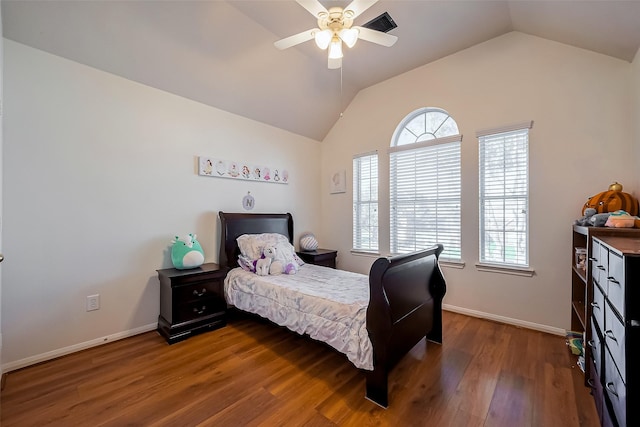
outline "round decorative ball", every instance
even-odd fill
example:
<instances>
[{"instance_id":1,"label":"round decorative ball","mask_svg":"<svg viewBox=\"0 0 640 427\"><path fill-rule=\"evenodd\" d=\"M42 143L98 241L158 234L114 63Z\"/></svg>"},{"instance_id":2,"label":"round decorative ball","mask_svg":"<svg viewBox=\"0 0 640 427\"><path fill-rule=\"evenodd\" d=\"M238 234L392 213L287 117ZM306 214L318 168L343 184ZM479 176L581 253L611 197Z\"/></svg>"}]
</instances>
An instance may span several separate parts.
<instances>
[{"instance_id":1,"label":"round decorative ball","mask_svg":"<svg viewBox=\"0 0 640 427\"><path fill-rule=\"evenodd\" d=\"M621 184L616 181L614 183L609 186L608 190L611 191L622 191L623 187L622 184Z\"/></svg>"},{"instance_id":2,"label":"round decorative ball","mask_svg":"<svg viewBox=\"0 0 640 427\"><path fill-rule=\"evenodd\" d=\"M317 249L318 247L318 242L315 236L311 233L306 233L301 236L300 241L300 246L301 250L306 251L312 251Z\"/></svg>"}]
</instances>

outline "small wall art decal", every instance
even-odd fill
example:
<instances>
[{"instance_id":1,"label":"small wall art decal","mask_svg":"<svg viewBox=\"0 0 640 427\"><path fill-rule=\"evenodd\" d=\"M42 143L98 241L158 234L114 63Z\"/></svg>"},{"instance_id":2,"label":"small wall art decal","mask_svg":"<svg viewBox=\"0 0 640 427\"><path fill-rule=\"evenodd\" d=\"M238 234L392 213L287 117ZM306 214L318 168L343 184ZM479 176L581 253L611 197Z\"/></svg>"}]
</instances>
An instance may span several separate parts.
<instances>
[{"instance_id":1,"label":"small wall art decal","mask_svg":"<svg viewBox=\"0 0 640 427\"><path fill-rule=\"evenodd\" d=\"M263 165L257 165L253 163L245 162L232 161L209 157L204 157L200 156L198 159L198 175L205 176L242 180L246 181L263 182L281 184L288 184L290 179L288 170L283 168Z\"/></svg>"}]
</instances>

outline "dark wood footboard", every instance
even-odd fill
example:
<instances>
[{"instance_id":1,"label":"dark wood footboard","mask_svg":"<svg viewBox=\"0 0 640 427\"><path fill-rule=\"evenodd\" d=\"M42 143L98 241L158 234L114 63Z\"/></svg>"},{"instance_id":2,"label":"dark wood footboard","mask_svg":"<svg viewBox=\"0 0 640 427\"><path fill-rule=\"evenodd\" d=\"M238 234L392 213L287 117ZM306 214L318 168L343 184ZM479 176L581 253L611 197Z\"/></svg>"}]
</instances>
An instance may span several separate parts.
<instances>
[{"instance_id":1,"label":"dark wood footboard","mask_svg":"<svg viewBox=\"0 0 640 427\"><path fill-rule=\"evenodd\" d=\"M426 336L427 340L442 343L442 300L446 291L446 284L437 260L444 248L441 244L428 249L415 253L387 258L380 258L372 265L369 277L370 285L370 300L367 312L367 327L373 347L374 357L374 371L367 371L366 388L366 397L384 408L388 407L388 374L392 367L419 341Z\"/></svg>"}]
</instances>

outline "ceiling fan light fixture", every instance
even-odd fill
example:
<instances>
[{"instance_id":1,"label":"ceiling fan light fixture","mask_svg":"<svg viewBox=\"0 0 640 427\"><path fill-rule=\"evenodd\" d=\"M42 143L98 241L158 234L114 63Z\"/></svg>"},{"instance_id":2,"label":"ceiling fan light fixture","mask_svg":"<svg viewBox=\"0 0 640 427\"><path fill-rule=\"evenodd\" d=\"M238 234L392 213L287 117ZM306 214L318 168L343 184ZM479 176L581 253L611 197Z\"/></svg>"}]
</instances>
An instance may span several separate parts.
<instances>
[{"instance_id":1,"label":"ceiling fan light fixture","mask_svg":"<svg viewBox=\"0 0 640 427\"><path fill-rule=\"evenodd\" d=\"M323 50L327 49L332 39L332 34L331 30L327 29L319 31L315 31L314 37L316 44L319 48Z\"/></svg>"},{"instance_id":2,"label":"ceiling fan light fixture","mask_svg":"<svg viewBox=\"0 0 640 427\"><path fill-rule=\"evenodd\" d=\"M329 46L329 51L328 55L329 59L338 59L343 57L342 46L342 41L339 37L335 36L334 36L331 41L330 45Z\"/></svg>"},{"instance_id":3,"label":"ceiling fan light fixture","mask_svg":"<svg viewBox=\"0 0 640 427\"><path fill-rule=\"evenodd\" d=\"M349 48L352 48L356 43L358 39L359 33L358 29L352 28L347 29L345 28L340 31L339 35L342 40Z\"/></svg>"}]
</instances>

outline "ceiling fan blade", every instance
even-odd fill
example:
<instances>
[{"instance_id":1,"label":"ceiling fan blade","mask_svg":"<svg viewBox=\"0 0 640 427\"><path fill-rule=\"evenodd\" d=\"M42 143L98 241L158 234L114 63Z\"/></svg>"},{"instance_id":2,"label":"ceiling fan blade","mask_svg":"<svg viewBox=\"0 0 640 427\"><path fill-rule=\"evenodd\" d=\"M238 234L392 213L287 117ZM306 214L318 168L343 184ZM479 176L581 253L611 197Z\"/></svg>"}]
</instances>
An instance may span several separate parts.
<instances>
[{"instance_id":1,"label":"ceiling fan blade","mask_svg":"<svg viewBox=\"0 0 640 427\"><path fill-rule=\"evenodd\" d=\"M359 32L358 38L367 41L388 47L394 46L399 37L386 33L380 31L372 30L368 28L358 26L354 26Z\"/></svg>"},{"instance_id":2,"label":"ceiling fan blade","mask_svg":"<svg viewBox=\"0 0 640 427\"><path fill-rule=\"evenodd\" d=\"M344 8L345 11L349 10L353 11L354 15L353 18L358 16L378 1L379 0L353 0L349 5Z\"/></svg>"},{"instance_id":3,"label":"ceiling fan blade","mask_svg":"<svg viewBox=\"0 0 640 427\"><path fill-rule=\"evenodd\" d=\"M342 64L342 58L338 58L336 59L329 58L328 61L328 68L331 69L337 69L341 68Z\"/></svg>"},{"instance_id":4,"label":"ceiling fan blade","mask_svg":"<svg viewBox=\"0 0 640 427\"><path fill-rule=\"evenodd\" d=\"M319 14L324 13L328 14L327 9L317 0L296 0L298 4L299 4L312 14L315 18L319 18Z\"/></svg>"},{"instance_id":5,"label":"ceiling fan blade","mask_svg":"<svg viewBox=\"0 0 640 427\"><path fill-rule=\"evenodd\" d=\"M314 33L319 30L314 28L285 38L274 42L274 46L279 49L282 50L304 42L305 42L314 38Z\"/></svg>"}]
</instances>

